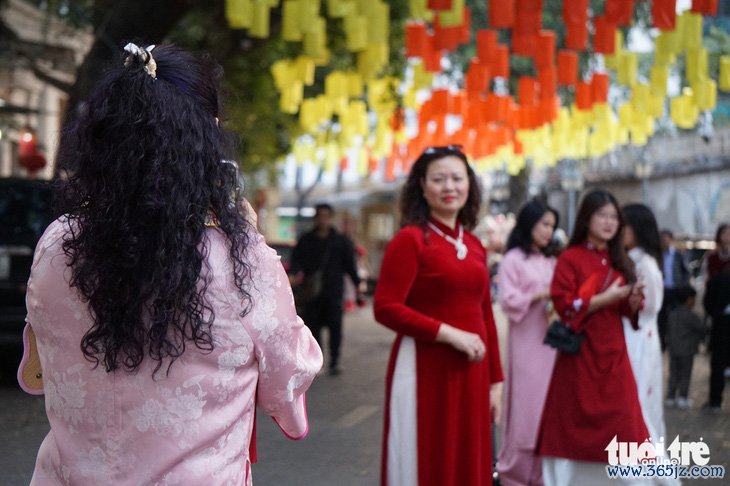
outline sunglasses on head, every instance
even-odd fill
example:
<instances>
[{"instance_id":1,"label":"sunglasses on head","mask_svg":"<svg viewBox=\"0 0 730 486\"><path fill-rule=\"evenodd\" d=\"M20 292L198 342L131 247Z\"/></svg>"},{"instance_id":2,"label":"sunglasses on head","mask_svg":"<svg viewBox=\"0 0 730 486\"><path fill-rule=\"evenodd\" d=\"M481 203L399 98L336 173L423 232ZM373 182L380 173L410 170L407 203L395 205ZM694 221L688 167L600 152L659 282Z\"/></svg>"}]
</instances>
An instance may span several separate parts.
<instances>
[{"instance_id":1,"label":"sunglasses on head","mask_svg":"<svg viewBox=\"0 0 730 486\"><path fill-rule=\"evenodd\" d=\"M450 153L457 152L462 153L463 146L459 144L452 144L454 145L438 146L431 146L424 149L423 153L427 155L435 154L440 153Z\"/></svg>"}]
</instances>

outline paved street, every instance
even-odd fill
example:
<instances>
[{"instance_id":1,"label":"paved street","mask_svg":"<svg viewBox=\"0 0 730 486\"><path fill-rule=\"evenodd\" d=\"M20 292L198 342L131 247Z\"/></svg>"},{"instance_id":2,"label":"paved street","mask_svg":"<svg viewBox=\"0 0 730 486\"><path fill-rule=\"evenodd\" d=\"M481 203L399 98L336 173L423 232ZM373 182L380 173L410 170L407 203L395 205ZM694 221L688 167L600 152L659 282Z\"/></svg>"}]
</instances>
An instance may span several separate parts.
<instances>
[{"instance_id":1,"label":"paved street","mask_svg":"<svg viewBox=\"0 0 730 486\"><path fill-rule=\"evenodd\" d=\"M268 417L259 414L258 423L259 462L253 470L255 484L270 485L364 486L378 484L383 403L383 386L385 370L392 334L384 328L374 324L369 307L346 315L343 364L346 372L336 378L324 375L317 379L307 397L310 414L310 432L308 438L298 442L287 440ZM26 396L10 383L5 375L0 393L0 458L1 484L11 486L28 484L38 446L47 431L42 398ZM672 438L679 434L682 440L704 440L710 447L712 465L730 466L730 410L721 415L710 415L699 410L707 395L707 357L703 355L696 359L692 385L693 409L689 411L667 410L668 435ZM504 338L504 324L500 331Z\"/></svg>"}]
</instances>

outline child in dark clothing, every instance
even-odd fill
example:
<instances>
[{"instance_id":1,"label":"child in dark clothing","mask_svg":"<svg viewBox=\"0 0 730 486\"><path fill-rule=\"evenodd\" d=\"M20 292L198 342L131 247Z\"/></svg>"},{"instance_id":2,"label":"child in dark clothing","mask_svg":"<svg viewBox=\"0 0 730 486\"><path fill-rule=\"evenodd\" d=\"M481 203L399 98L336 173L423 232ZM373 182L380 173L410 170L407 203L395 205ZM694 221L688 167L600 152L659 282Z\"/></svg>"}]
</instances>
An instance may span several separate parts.
<instances>
[{"instance_id":1,"label":"child in dark clothing","mask_svg":"<svg viewBox=\"0 0 730 486\"><path fill-rule=\"evenodd\" d=\"M686 285L676 289L675 294L680 304L670 314L667 327L667 346L670 358L670 371L667 398L664 405L685 409L689 409L688 392L694 357L698 350L698 345L708 331L707 327L700 318L692 310L695 304L696 292L693 287Z\"/></svg>"}]
</instances>

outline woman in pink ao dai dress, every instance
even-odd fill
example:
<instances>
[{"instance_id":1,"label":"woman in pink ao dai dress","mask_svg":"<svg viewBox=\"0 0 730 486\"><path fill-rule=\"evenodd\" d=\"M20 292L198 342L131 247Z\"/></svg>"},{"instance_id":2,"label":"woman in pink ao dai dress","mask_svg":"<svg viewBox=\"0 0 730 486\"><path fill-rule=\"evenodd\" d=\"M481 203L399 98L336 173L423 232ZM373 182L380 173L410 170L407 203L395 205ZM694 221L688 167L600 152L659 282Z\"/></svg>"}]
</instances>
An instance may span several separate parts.
<instances>
[{"instance_id":1,"label":"woman in pink ao dai dress","mask_svg":"<svg viewBox=\"0 0 730 486\"><path fill-rule=\"evenodd\" d=\"M534 452L541 415L556 356L555 350L543 343L549 316L549 288L556 262L555 258L550 255L552 235L558 219L557 211L535 200L528 203L519 213L516 225L509 237L508 250L499 267L498 291L499 303L509 322L509 334L504 393L504 433L503 444L499 454L497 467L502 485L542 485L542 461Z\"/></svg>"}]
</instances>

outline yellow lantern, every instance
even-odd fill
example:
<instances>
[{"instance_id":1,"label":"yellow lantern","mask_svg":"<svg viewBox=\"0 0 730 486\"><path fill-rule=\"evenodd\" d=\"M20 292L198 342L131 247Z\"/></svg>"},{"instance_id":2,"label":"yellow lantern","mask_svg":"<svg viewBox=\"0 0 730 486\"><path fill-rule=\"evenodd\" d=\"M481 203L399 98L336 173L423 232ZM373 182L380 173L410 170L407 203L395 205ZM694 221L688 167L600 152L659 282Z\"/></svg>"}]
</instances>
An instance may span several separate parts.
<instances>
[{"instance_id":1,"label":"yellow lantern","mask_svg":"<svg viewBox=\"0 0 730 486\"><path fill-rule=\"evenodd\" d=\"M656 39L655 54L655 64L660 65L667 66L674 63L676 54L680 53L679 43L680 40L679 35L676 30L674 31L662 31Z\"/></svg>"},{"instance_id":2,"label":"yellow lantern","mask_svg":"<svg viewBox=\"0 0 730 486\"><path fill-rule=\"evenodd\" d=\"M440 11L437 14L440 27L454 27L463 25L464 19L464 14L465 0L451 0L451 9Z\"/></svg>"},{"instance_id":3,"label":"yellow lantern","mask_svg":"<svg viewBox=\"0 0 730 486\"><path fill-rule=\"evenodd\" d=\"M368 37L367 42L370 44L387 44L389 39L390 15L390 7L381 1L373 1L371 11L367 17Z\"/></svg>"},{"instance_id":4,"label":"yellow lantern","mask_svg":"<svg viewBox=\"0 0 730 486\"><path fill-rule=\"evenodd\" d=\"M353 13L344 18L344 26L346 37L346 46L349 51L354 52L360 51L366 48L368 43L368 18Z\"/></svg>"},{"instance_id":5,"label":"yellow lantern","mask_svg":"<svg viewBox=\"0 0 730 486\"><path fill-rule=\"evenodd\" d=\"M666 96L668 79L669 79L669 67L665 65L656 64L651 68L650 77L651 92L655 95Z\"/></svg>"},{"instance_id":6,"label":"yellow lantern","mask_svg":"<svg viewBox=\"0 0 730 486\"><path fill-rule=\"evenodd\" d=\"M229 25L233 29L246 29L250 27L252 22L252 10L253 12L252 0L226 0L225 5L225 15Z\"/></svg>"},{"instance_id":7,"label":"yellow lantern","mask_svg":"<svg viewBox=\"0 0 730 486\"><path fill-rule=\"evenodd\" d=\"M327 12L329 17L336 18L343 18L353 12L355 8L355 3L351 0L327 0Z\"/></svg>"},{"instance_id":8,"label":"yellow lantern","mask_svg":"<svg viewBox=\"0 0 730 486\"><path fill-rule=\"evenodd\" d=\"M698 49L688 49L686 58L685 75L693 86L701 80L707 78L708 70L708 58L706 49L702 48Z\"/></svg>"},{"instance_id":9,"label":"yellow lantern","mask_svg":"<svg viewBox=\"0 0 730 486\"><path fill-rule=\"evenodd\" d=\"M287 41L302 41L302 32L300 28L299 8L300 4L299 0L287 0L283 2L282 15L282 38Z\"/></svg>"},{"instance_id":10,"label":"yellow lantern","mask_svg":"<svg viewBox=\"0 0 730 486\"><path fill-rule=\"evenodd\" d=\"M249 35L254 38L268 38L270 32L269 28L270 20L270 7L264 2L258 1L254 1L253 6L253 17L249 31Z\"/></svg>"},{"instance_id":11,"label":"yellow lantern","mask_svg":"<svg viewBox=\"0 0 730 486\"><path fill-rule=\"evenodd\" d=\"M697 84L695 95L695 101L699 110L712 110L716 107L717 95L717 85L714 80L706 79L702 79Z\"/></svg>"},{"instance_id":12,"label":"yellow lantern","mask_svg":"<svg viewBox=\"0 0 730 486\"><path fill-rule=\"evenodd\" d=\"M631 86L635 83L638 67L638 58L636 53L625 51L619 56L618 79L618 83Z\"/></svg>"},{"instance_id":13,"label":"yellow lantern","mask_svg":"<svg viewBox=\"0 0 730 486\"><path fill-rule=\"evenodd\" d=\"M312 58L320 58L325 56L326 46L326 24L323 18L318 17L315 21L313 27L304 33L304 43L303 41L304 54Z\"/></svg>"}]
</instances>

